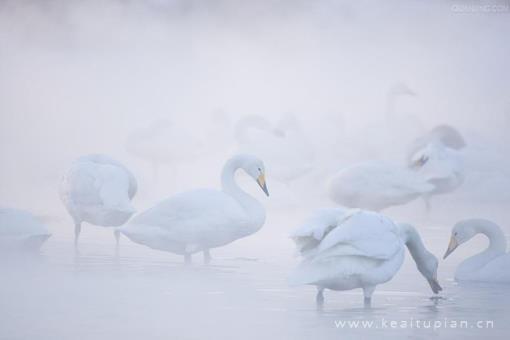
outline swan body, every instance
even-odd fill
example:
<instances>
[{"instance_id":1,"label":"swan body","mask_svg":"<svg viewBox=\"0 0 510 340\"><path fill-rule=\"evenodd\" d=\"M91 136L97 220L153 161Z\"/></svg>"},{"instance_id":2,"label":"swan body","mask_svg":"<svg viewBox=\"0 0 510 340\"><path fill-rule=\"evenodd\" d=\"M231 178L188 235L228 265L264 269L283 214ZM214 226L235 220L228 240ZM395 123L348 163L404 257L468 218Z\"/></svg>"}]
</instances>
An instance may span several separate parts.
<instances>
[{"instance_id":1,"label":"swan body","mask_svg":"<svg viewBox=\"0 0 510 340\"><path fill-rule=\"evenodd\" d=\"M192 254L200 251L204 251L206 261L209 260L209 249L222 246L257 232L263 225L265 221L265 209L257 200L240 189L235 182L234 177L236 171L241 168L250 176L255 179L264 192L268 195L265 179L264 163L254 156L241 154L234 157L227 161L222 171L222 190L202 189L181 193L162 201L148 210L137 215L125 226L117 230L133 241L153 248L183 255L188 263Z\"/></svg>"},{"instance_id":2,"label":"swan body","mask_svg":"<svg viewBox=\"0 0 510 340\"><path fill-rule=\"evenodd\" d=\"M46 227L30 213L22 210L6 208L0 208L0 250L35 250L40 248L40 247L51 235Z\"/></svg>"},{"instance_id":3,"label":"swan body","mask_svg":"<svg viewBox=\"0 0 510 340\"><path fill-rule=\"evenodd\" d=\"M253 154L262 158L271 169L271 177L283 183L287 184L302 177L310 172L313 168L313 162L315 159L315 153L311 144L301 127L297 118L292 115L286 115L274 126L268 121L264 117L254 115L241 118L237 123L235 127L235 136L240 148L244 152Z\"/></svg>"},{"instance_id":4,"label":"swan body","mask_svg":"<svg viewBox=\"0 0 510 340\"><path fill-rule=\"evenodd\" d=\"M370 161L356 164L343 169L333 176L329 188L329 195L332 200L340 205L352 208L359 208L377 211L393 206L405 204L433 190L434 186L427 182L419 175L403 167L380 161Z\"/></svg>"},{"instance_id":5,"label":"swan body","mask_svg":"<svg viewBox=\"0 0 510 340\"><path fill-rule=\"evenodd\" d=\"M447 258L459 245L468 241L477 234L484 234L489 240L489 246L484 251L465 260L457 267L455 274L456 281L472 281L502 283L510 283L510 254L506 252L506 239L504 234L499 226L493 222L483 219L471 219L458 222L453 228L449 246L443 258Z\"/></svg>"},{"instance_id":6,"label":"swan body","mask_svg":"<svg viewBox=\"0 0 510 340\"><path fill-rule=\"evenodd\" d=\"M303 260L300 264L291 274L288 282L293 285L315 285L318 289L317 302L322 305L324 289L338 290L363 289L366 303L370 303L371 296L376 286L391 280L400 268L404 260L405 246L407 245L422 275L426 277L435 293L442 289L437 282L437 259L425 249L418 234L414 228L408 225L398 225L384 215L374 212L355 209L334 208L319 210L291 235Z\"/></svg>"},{"instance_id":7,"label":"swan body","mask_svg":"<svg viewBox=\"0 0 510 340\"><path fill-rule=\"evenodd\" d=\"M87 222L99 226L119 226L125 223L135 211L130 201L137 192L137 182L132 173L121 163L105 155L89 155L78 158L63 177L60 188L60 197L75 224L75 243L77 243L81 229L81 222Z\"/></svg>"}]
</instances>

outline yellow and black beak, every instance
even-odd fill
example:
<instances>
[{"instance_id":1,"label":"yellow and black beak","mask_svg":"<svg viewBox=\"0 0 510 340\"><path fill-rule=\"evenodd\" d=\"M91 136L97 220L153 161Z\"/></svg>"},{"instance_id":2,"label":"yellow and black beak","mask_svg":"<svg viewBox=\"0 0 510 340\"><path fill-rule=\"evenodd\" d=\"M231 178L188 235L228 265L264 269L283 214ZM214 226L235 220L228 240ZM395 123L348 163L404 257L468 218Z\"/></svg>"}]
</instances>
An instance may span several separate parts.
<instances>
[{"instance_id":1,"label":"yellow and black beak","mask_svg":"<svg viewBox=\"0 0 510 340\"><path fill-rule=\"evenodd\" d=\"M446 252L443 257L443 259L447 259L445 258L450 255L458 246L459 244L455 237L452 235L450 239L450 240L447 251Z\"/></svg>"},{"instance_id":2,"label":"yellow and black beak","mask_svg":"<svg viewBox=\"0 0 510 340\"><path fill-rule=\"evenodd\" d=\"M262 174L257 178L257 182L266 195L267 196L269 196L269 194L266 183L265 179L265 175L263 174Z\"/></svg>"}]
</instances>

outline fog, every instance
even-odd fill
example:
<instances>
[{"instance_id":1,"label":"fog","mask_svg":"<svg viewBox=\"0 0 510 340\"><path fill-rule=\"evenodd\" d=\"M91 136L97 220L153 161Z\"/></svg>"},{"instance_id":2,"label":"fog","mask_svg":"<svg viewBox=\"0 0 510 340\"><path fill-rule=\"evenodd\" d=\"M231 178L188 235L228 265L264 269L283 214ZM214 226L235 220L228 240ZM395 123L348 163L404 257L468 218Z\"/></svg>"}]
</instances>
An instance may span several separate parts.
<instances>
[{"instance_id":1,"label":"fog","mask_svg":"<svg viewBox=\"0 0 510 340\"><path fill-rule=\"evenodd\" d=\"M46 224L52 235L35 258L4 256L0 300L0 339L110 338L147 339L254 338L256 331L270 339L349 336L376 337L374 331L336 329L332 320L389 317L399 320L410 315L425 319L459 318L496 320L495 329L475 334L505 337L508 333L508 287L461 287L453 281L454 266L487 244L481 236L439 266L445 302L431 303L428 287L409 259L395 279L377 289L374 298L379 308L367 315L361 307L360 291L330 292L327 312L316 314L312 287L289 288L284 280L297 261L288 233L317 207L334 206L327 196L327 179L337 170L356 162L376 159L403 162L411 142L438 124L452 125L464 136L467 146L463 154L466 171L465 181L456 191L433 198L428 213L421 200L383 211L390 217L415 224L431 251L439 258L447 246L451 226L461 218L482 217L495 221L509 235L510 167L508 152L510 121L510 26L508 1L480 1L500 9L487 12L464 1L340 1L268 0L253 2L214 0L0 1L0 205L30 211ZM181 256L160 252L121 239L120 259L114 259L113 230L84 224L79 255L75 255L72 243L73 223L57 195L60 179L73 160L85 154L104 153L122 162L137 176L139 192L132 202L139 213L176 192L203 187L218 188L220 171L226 159L243 148L235 134L240 118L254 115L265 118L275 130L285 117L294 117L312 154L310 171L289 183L272 177L270 163L266 164L269 199L241 173L240 184L267 208L267 222L259 233L212 251L214 265L202 266L199 255L191 268L183 267ZM164 155L142 157L128 145L139 134L154 136ZM466 336L465 331L443 330L395 330L394 337ZM403 85L416 94L390 98L391 90ZM300 167L299 153L288 166ZM287 152L304 149L290 145Z\"/></svg>"}]
</instances>

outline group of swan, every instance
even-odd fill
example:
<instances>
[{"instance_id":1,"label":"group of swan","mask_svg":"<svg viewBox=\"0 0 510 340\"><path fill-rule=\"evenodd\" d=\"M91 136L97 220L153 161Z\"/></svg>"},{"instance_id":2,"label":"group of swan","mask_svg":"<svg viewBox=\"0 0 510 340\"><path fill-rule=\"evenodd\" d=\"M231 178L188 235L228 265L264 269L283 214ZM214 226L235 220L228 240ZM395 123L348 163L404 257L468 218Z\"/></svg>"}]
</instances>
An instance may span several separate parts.
<instances>
[{"instance_id":1,"label":"group of swan","mask_svg":"<svg viewBox=\"0 0 510 340\"><path fill-rule=\"evenodd\" d=\"M464 169L459 150L465 146L465 142L456 130L448 126L438 126L415 142L408 155L408 162L406 166L380 161L369 161L356 164L343 168L332 176L329 187L329 196L335 202L346 207L374 210L378 211L392 206L405 204L419 197L423 197L428 207L429 198L433 195L448 193L456 189L464 182Z\"/></svg>"},{"instance_id":2,"label":"group of swan","mask_svg":"<svg viewBox=\"0 0 510 340\"><path fill-rule=\"evenodd\" d=\"M303 259L300 265L294 270L289 279L291 284L296 285L307 284L316 286L318 290L317 297L317 303L322 306L324 289L339 290L363 289L365 304L369 306L372 294L377 285L384 283L392 279L402 265L406 246L414 260L420 273L427 279L433 292L437 293L442 289L437 280L437 274L438 262L435 256L426 249L418 233L412 226L404 224L397 224L385 216L375 212L353 209L334 208L319 210L291 235Z\"/></svg>"},{"instance_id":3,"label":"group of swan","mask_svg":"<svg viewBox=\"0 0 510 340\"><path fill-rule=\"evenodd\" d=\"M235 181L235 173L241 169L258 184L265 194L269 195L266 184L264 163L257 157L241 153L225 162L221 176L221 190L202 189L181 193L160 202L153 207L141 213L125 224L134 212L131 201L137 190L136 180L129 170L119 162L103 155L93 155L82 157L75 161L62 180L61 197L75 223L75 246L78 241L82 222L103 226L121 226L114 230L117 238L122 234L137 243L153 248L183 255L186 262L191 262L192 253L203 252L205 263L210 261L210 249L220 247L257 232L265 222L265 210L261 203L240 188ZM426 249L416 229L409 224L399 224L377 212L343 207L318 210L300 227L291 235L303 260L291 274L289 280L292 285L308 284L318 287L317 302L320 306L324 300L323 291L327 289L338 290L363 289L365 302L368 306L376 286L392 279L401 267L407 247L420 273L428 282L433 292L437 293L442 290L437 280L438 261L435 256ZM506 251L505 235L497 225L487 220L476 219L458 222L453 228L450 242L444 259L458 247L480 232L489 238L490 244L487 250L468 259L459 265L455 277L458 281L473 281L510 282L510 258ZM0 239L2 248L16 244L36 248L50 236L45 227L29 214L11 209L0 209ZM421 182L423 190L431 189ZM382 208L374 203L373 209Z\"/></svg>"}]
</instances>

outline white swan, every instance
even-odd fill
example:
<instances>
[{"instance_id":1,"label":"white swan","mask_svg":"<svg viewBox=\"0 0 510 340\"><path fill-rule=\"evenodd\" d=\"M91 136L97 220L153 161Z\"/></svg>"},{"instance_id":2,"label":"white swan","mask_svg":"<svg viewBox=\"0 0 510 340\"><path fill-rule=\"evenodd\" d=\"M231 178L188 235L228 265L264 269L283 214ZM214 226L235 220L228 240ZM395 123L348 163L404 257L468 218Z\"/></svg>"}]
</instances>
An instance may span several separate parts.
<instances>
[{"instance_id":1,"label":"white swan","mask_svg":"<svg viewBox=\"0 0 510 340\"><path fill-rule=\"evenodd\" d=\"M270 177L278 181L288 185L293 181L298 179L307 174L312 170L315 157L315 152L311 143L302 129L298 120L293 114L287 114L282 116L278 123L274 126L267 120L263 117L255 115L245 116L238 121L235 127L235 138L239 145L241 152L253 154L262 158L271 170Z\"/></svg>"},{"instance_id":2,"label":"white swan","mask_svg":"<svg viewBox=\"0 0 510 340\"><path fill-rule=\"evenodd\" d=\"M76 247L81 230L81 223L86 222L100 226L119 226L125 223L135 211L130 201L137 192L137 182L132 173L121 163L105 155L89 155L78 158L63 177L60 188L60 197L75 224L75 245Z\"/></svg>"},{"instance_id":3,"label":"white swan","mask_svg":"<svg viewBox=\"0 0 510 340\"><path fill-rule=\"evenodd\" d=\"M145 127L140 127L132 131L127 137L125 146L127 151L134 156L151 163L153 174L153 179L156 183L158 179L158 170L161 165L168 164L174 166L180 162L190 161L195 159L197 155L201 154L203 150L202 144L194 138L184 129L169 121L164 119L154 121Z\"/></svg>"},{"instance_id":4,"label":"white swan","mask_svg":"<svg viewBox=\"0 0 510 340\"><path fill-rule=\"evenodd\" d=\"M291 235L303 259L302 263L290 274L289 281L292 285L314 285L318 288L317 299L318 306L324 302L323 289L340 290L363 289L365 305L370 305L371 297L376 286L392 279L402 265L404 259L405 245L408 248L421 274L427 279L433 292L437 293L442 289L437 281L437 272L438 262L434 255L426 250L417 231L412 226L404 224L398 225L385 216L374 212L359 210L350 210L342 208L319 210Z\"/></svg>"},{"instance_id":5,"label":"white swan","mask_svg":"<svg viewBox=\"0 0 510 340\"><path fill-rule=\"evenodd\" d=\"M414 141L409 149L408 154L408 159L411 166L413 163L412 159L415 153L426 146L431 143L440 144L446 147L456 150L460 150L466 147L466 142L463 136L457 129L452 126L446 124L442 124L437 126L430 130L430 131Z\"/></svg>"},{"instance_id":6,"label":"white swan","mask_svg":"<svg viewBox=\"0 0 510 340\"><path fill-rule=\"evenodd\" d=\"M407 168L380 161L371 161L353 165L343 169L333 176L329 186L329 195L332 200L340 205L352 208L359 208L377 211L393 206L407 203L416 198L433 190L434 186L426 182L423 178Z\"/></svg>"},{"instance_id":7,"label":"white swan","mask_svg":"<svg viewBox=\"0 0 510 340\"><path fill-rule=\"evenodd\" d=\"M40 247L51 235L46 227L30 213L22 210L6 208L0 208L0 250L35 250L40 248Z\"/></svg>"},{"instance_id":8,"label":"white swan","mask_svg":"<svg viewBox=\"0 0 510 340\"><path fill-rule=\"evenodd\" d=\"M184 255L186 263L191 261L191 254L203 251L205 263L210 261L209 249L222 246L257 232L263 225L265 221L265 209L258 201L239 188L234 179L235 172L239 169L243 170L251 177L255 179L264 192L269 196L265 180L265 169L262 161L251 155L240 154L229 159L224 166L221 177L222 190L202 189L181 193L164 200L148 210L136 216L125 226L118 229L116 235L120 232L135 242L157 249Z\"/></svg>"},{"instance_id":9,"label":"white swan","mask_svg":"<svg viewBox=\"0 0 510 340\"><path fill-rule=\"evenodd\" d=\"M465 243L478 234L484 234L489 240L489 246L484 251L465 260L457 267L454 278L458 281L479 281L505 283L510 283L510 254L506 252L506 239L504 234L499 226L493 222L483 219L468 219L456 223L452 230L451 238L446 252L443 258L447 257L461 244Z\"/></svg>"},{"instance_id":10,"label":"white swan","mask_svg":"<svg viewBox=\"0 0 510 340\"><path fill-rule=\"evenodd\" d=\"M458 150L446 146L440 142L432 141L427 144L422 148L417 150L411 157L409 167L423 178L429 183L433 185L434 189L430 191L423 196L428 210L430 205L429 201L431 196L453 192L464 182L465 176L465 169L461 154Z\"/></svg>"}]
</instances>

